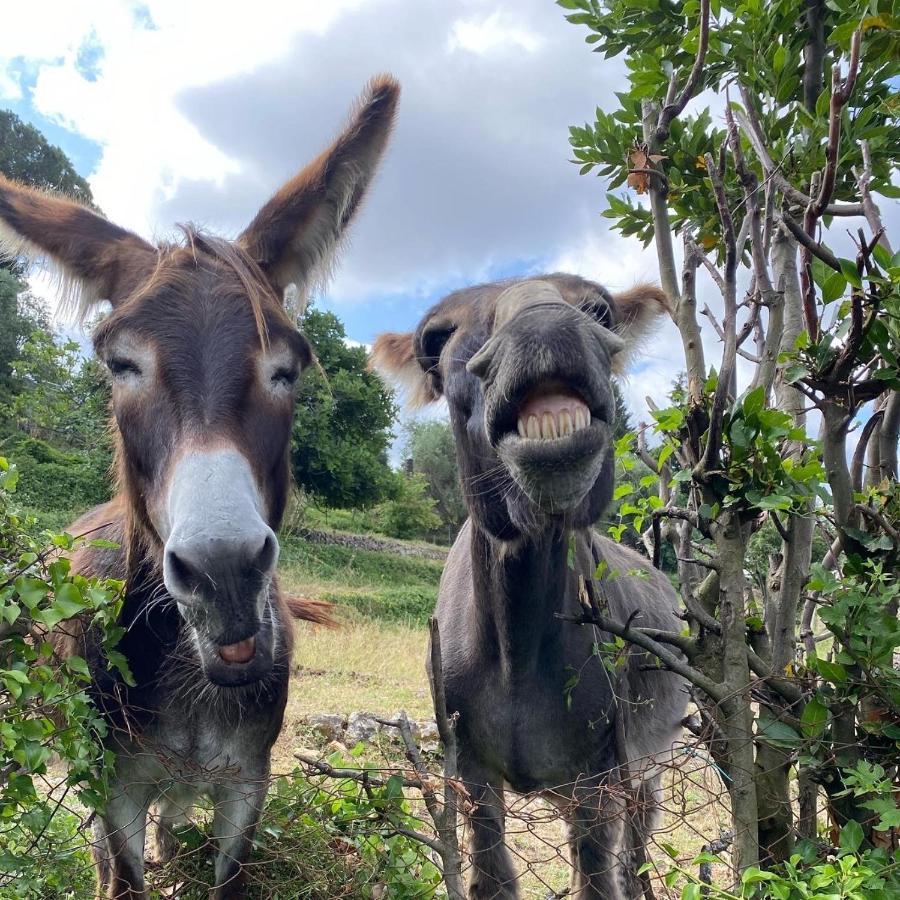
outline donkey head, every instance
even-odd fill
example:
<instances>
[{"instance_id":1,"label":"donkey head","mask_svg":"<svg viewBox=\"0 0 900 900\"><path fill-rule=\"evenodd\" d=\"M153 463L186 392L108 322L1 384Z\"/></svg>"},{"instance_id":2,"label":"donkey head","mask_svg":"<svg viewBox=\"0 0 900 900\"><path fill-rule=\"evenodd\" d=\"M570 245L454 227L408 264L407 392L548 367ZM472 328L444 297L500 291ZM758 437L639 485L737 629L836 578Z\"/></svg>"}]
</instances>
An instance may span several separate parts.
<instances>
[{"instance_id":1,"label":"donkey head","mask_svg":"<svg viewBox=\"0 0 900 900\"><path fill-rule=\"evenodd\" d=\"M272 669L275 647L271 589L279 548L275 532L283 514L289 487L288 454L295 380L312 359L311 348L281 304L287 287L295 284L302 293L328 268L337 245L371 181L389 135L400 88L391 78L372 81L349 125L334 144L277 192L234 243L184 228L185 245L153 246L81 206L0 180L0 237L7 253L42 255L56 265L83 315L96 300L108 300L113 310L94 330L94 347L112 375L112 408L117 425L119 480L129 506L128 549L132 571L145 557L162 575L166 590L175 600L209 680L222 685L242 685L262 679Z\"/></svg>"},{"instance_id":2,"label":"donkey head","mask_svg":"<svg viewBox=\"0 0 900 900\"><path fill-rule=\"evenodd\" d=\"M460 473L470 513L476 522L497 538L508 540L530 533L554 521L579 528L596 520L611 498L613 483L612 431L615 406L610 379L628 350L655 317L668 308L665 296L656 286L641 286L615 297L596 284L574 276L556 274L533 280L476 287L453 293L427 312L414 333L380 335L373 350L373 366L408 385L413 403L426 403L446 396L455 435Z\"/></svg>"}]
</instances>

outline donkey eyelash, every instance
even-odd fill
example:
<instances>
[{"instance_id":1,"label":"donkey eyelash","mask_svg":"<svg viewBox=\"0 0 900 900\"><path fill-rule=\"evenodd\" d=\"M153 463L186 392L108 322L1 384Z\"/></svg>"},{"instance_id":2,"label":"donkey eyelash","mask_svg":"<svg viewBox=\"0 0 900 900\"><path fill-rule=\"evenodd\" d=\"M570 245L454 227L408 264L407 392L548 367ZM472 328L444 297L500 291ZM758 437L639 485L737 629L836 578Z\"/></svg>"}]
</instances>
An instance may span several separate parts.
<instances>
[{"instance_id":1,"label":"donkey eyelash","mask_svg":"<svg viewBox=\"0 0 900 900\"><path fill-rule=\"evenodd\" d=\"M119 377L131 374L136 375L141 375L141 368L135 363L126 359L113 357L107 360L106 364L111 374L115 377Z\"/></svg>"},{"instance_id":2,"label":"donkey eyelash","mask_svg":"<svg viewBox=\"0 0 900 900\"><path fill-rule=\"evenodd\" d=\"M283 384L287 386L293 386L296 382L300 373L295 369L282 368L275 371L272 376L272 382L278 384Z\"/></svg>"},{"instance_id":3,"label":"donkey eyelash","mask_svg":"<svg viewBox=\"0 0 900 900\"><path fill-rule=\"evenodd\" d=\"M613 322L611 309L605 304L599 304L588 301L583 301L578 304L578 309L596 320L601 325L609 329L613 327Z\"/></svg>"}]
</instances>

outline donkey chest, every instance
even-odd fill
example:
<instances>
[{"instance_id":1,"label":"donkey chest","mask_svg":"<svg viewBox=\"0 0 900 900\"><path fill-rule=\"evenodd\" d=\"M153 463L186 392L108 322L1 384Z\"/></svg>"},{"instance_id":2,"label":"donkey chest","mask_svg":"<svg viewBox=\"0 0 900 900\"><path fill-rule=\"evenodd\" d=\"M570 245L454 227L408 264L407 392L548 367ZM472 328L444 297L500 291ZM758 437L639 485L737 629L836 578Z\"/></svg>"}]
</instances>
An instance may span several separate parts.
<instances>
[{"instance_id":1,"label":"donkey chest","mask_svg":"<svg viewBox=\"0 0 900 900\"><path fill-rule=\"evenodd\" d=\"M517 791L530 791L569 783L586 773L602 772L615 766L611 693L592 678L576 679L576 670L565 667L541 671L504 673L497 667L490 677L482 678L480 690L462 702L461 718L468 719L464 740L481 764L497 772Z\"/></svg>"},{"instance_id":2,"label":"donkey chest","mask_svg":"<svg viewBox=\"0 0 900 900\"><path fill-rule=\"evenodd\" d=\"M257 741L256 730L247 723L240 723L206 714L175 709L163 712L145 727L141 733L122 743L117 754L117 774L121 780L132 783L141 781L168 790L170 785L181 784L192 793L211 793L216 785L225 781L258 777L265 774L270 746L267 741Z\"/></svg>"}]
</instances>

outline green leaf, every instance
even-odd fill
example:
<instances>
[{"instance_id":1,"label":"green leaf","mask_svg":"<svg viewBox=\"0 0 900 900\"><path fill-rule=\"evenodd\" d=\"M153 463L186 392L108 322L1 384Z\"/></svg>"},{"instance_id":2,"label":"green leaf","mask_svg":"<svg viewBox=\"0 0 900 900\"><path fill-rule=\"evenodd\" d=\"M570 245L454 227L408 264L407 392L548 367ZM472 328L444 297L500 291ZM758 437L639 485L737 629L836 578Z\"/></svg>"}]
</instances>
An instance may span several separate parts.
<instances>
[{"instance_id":1,"label":"green leaf","mask_svg":"<svg viewBox=\"0 0 900 900\"><path fill-rule=\"evenodd\" d=\"M802 736L790 726L765 712L761 712L757 723L758 739L774 746L788 748L799 746L802 742Z\"/></svg>"},{"instance_id":2,"label":"green leaf","mask_svg":"<svg viewBox=\"0 0 900 900\"><path fill-rule=\"evenodd\" d=\"M83 597L80 589L74 583L66 582L60 586L56 593L53 609L64 618L68 618L76 615L85 608Z\"/></svg>"},{"instance_id":3,"label":"green leaf","mask_svg":"<svg viewBox=\"0 0 900 900\"><path fill-rule=\"evenodd\" d=\"M815 669L825 680L837 684L845 683L847 679L847 672L843 665L820 658L816 658L810 661L810 667Z\"/></svg>"},{"instance_id":4,"label":"green leaf","mask_svg":"<svg viewBox=\"0 0 900 900\"><path fill-rule=\"evenodd\" d=\"M855 262L840 257L839 262L844 277L848 283L857 288L862 288L862 280Z\"/></svg>"},{"instance_id":5,"label":"green leaf","mask_svg":"<svg viewBox=\"0 0 900 900\"><path fill-rule=\"evenodd\" d=\"M780 74L784 67L787 60L787 49L782 45L778 45L773 56L773 67L776 74Z\"/></svg>"},{"instance_id":6,"label":"green leaf","mask_svg":"<svg viewBox=\"0 0 900 900\"><path fill-rule=\"evenodd\" d=\"M759 412L763 408L765 401L765 390L763 386L759 386L747 393L743 400L742 407L745 418L749 418Z\"/></svg>"},{"instance_id":7,"label":"green leaf","mask_svg":"<svg viewBox=\"0 0 900 900\"><path fill-rule=\"evenodd\" d=\"M840 839L840 848L854 854L860 847L864 838L862 827L857 821L851 820L845 824L841 830Z\"/></svg>"},{"instance_id":8,"label":"green leaf","mask_svg":"<svg viewBox=\"0 0 900 900\"><path fill-rule=\"evenodd\" d=\"M833 302L843 296L847 286L847 280L842 272L837 272L832 270L830 275L826 278L821 286L823 303L827 304Z\"/></svg>"},{"instance_id":9,"label":"green leaf","mask_svg":"<svg viewBox=\"0 0 900 900\"><path fill-rule=\"evenodd\" d=\"M805 737L810 738L816 738L823 732L828 720L828 710L817 697L813 697L806 705L801 715L801 728Z\"/></svg>"},{"instance_id":10,"label":"green leaf","mask_svg":"<svg viewBox=\"0 0 900 900\"><path fill-rule=\"evenodd\" d=\"M81 656L71 656L66 661L66 665L68 669L75 673L82 675L86 677L90 677L90 672L86 662Z\"/></svg>"}]
</instances>

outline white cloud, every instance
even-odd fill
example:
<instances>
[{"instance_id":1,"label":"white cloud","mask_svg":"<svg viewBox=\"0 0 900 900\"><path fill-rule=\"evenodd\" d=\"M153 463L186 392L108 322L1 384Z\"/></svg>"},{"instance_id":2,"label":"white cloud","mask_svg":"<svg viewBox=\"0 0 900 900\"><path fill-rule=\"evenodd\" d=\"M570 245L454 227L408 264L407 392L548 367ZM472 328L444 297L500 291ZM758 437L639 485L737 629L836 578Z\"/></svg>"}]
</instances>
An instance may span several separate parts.
<instances>
[{"instance_id":1,"label":"white cloud","mask_svg":"<svg viewBox=\"0 0 900 900\"><path fill-rule=\"evenodd\" d=\"M284 53L297 33L321 34L344 12L358 5L359 0L335 0L327 4L304 0L287 5L275 0L256 0L252 15L229 15L215 0L154 0L142 16L136 4L111 0L87 4L60 2L20 3L6 18L0 38L0 78L16 85L14 63L19 58L38 70L31 100L37 112L101 146L101 160L89 180L98 203L111 218L148 236L171 227L157 220L158 206L175 196L183 180L196 180L218 185L241 167L205 138L179 110L175 99L181 91L251 71ZM88 45L99 50L93 72L84 73L78 53Z\"/></svg>"},{"instance_id":2,"label":"white cloud","mask_svg":"<svg viewBox=\"0 0 900 900\"><path fill-rule=\"evenodd\" d=\"M450 51L460 49L483 55L496 50L503 50L515 52L522 50L532 53L538 49L542 42L540 35L516 23L514 19L500 11L496 11L488 15L458 20L452 24L448 45Z\"/></svg>"}]
</instances>

